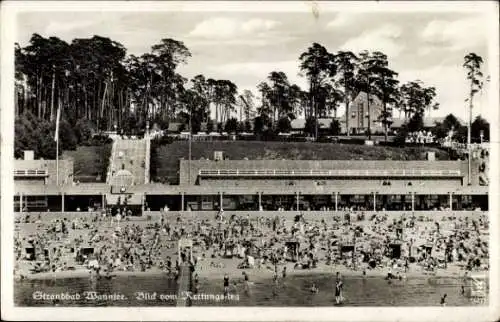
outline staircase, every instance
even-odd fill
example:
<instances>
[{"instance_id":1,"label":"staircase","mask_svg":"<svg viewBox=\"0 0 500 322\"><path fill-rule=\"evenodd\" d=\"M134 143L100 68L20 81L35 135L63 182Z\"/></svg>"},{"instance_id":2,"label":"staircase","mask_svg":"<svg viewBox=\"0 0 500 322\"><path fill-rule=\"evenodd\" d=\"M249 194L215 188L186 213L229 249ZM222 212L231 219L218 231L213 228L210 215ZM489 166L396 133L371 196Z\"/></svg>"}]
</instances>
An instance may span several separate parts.
<instances>
[{"instance_id":1,"label":"staircase","mask_svg":"<svg viewBox=\"0 0 500 322\"><path fill-rule=\"evenodd\" d=\"M149 163L148 148L148 144L147 139L122 139L118 138L114 141L113 146L110 167L110 174L108 182L109 184L114 185L114 180L119 170L125 169L131 173L131 185L137 185L147 183L147 179L144 171L150 167L145 163Z\"/></svg>"}]
</instances>

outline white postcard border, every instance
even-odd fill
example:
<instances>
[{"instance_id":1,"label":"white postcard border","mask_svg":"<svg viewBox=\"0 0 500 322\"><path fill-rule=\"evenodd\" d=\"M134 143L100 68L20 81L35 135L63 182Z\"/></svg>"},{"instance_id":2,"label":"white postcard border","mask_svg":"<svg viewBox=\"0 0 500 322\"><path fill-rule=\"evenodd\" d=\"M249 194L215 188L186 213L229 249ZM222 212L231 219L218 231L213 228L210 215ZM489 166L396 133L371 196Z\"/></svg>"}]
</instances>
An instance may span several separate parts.
<instances>
[{"instance_id":1,"label":"white postcard border","mask_svg":"<svg viewBox=\"0 0 500 322\"><path fill-rule=\"evenodd\" d=\"M351 320L362 321L385 320L414 321L432 320L438 321L465 320L470 321L499 319L500 315L498 305L500 297L499 270L500 225L499 214L499 168L492 166L490 172L490 273L490 299L488 307L438 307L401 307L393 308L383 307L369 308L365 307L263 308L259 307L231 308L212 307L208 308L189 308L139 307L119 308L115 307L99 308L76 307L72 308L62 308L14 307L13 302L13 233L14 221L12 216L13 180L12 176L14 120L13 110L5 107L14 106L14 81L13 47L16 29L16 13L23 11L94 11L98 10L113 11L205 11L209 12L226 11L242 11L265 12L274 11L301 12L312 10L313 1L275 2L161 2L138 1L132 2L105 1L101 2L29 1L4 1L1 10L1 96L1 218L2 318L8 320L124 320L144 320L243 321L247 320L262 321L270 320L285 321L306 321ZM487 11L491 14L490 27L489 61L491 79L489 94L490 107L495 110L495 120L499 120L499 76L498 7L497 2L389 2L317 2L320 11L415 11ZM499 164L499 150L500 144L498 124L491 123L491 130L491 149L490 156L492 165Z\"/></svg>"}]
</instances>

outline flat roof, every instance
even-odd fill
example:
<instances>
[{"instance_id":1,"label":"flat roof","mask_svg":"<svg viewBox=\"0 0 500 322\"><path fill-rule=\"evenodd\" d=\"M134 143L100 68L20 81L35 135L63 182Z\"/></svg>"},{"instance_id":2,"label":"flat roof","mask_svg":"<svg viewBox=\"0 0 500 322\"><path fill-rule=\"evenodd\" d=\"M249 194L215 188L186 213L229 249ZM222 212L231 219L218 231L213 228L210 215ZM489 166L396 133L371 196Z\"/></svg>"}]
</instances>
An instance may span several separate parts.
<instances>
[{"instance_id":1,"label":"flat roof","mask_svg":"<svg viewBox=\"0 0 500 322\"><path fill-rule=\"evenodd\" d=\"M105 183L89 183L74 185L66 185L44 184L30 184L19 182L14 182L14 193L17 194L21 193L29 195L58 195L63 193L69 195L95 195L104 194L110 191L110 186Z\"/></svg>"},{"instance_id":2,"label":"flat roof","mask_svg":"<svg viewBox=\"0 0 500 322\"><path fill-rule=\"evenodd\" d=\"M379 194L409 194L413 193L420 194L448 194L452 192L456 194L462 194L481 195L488 194L489 186L473 186L441 187L437 185L430 190L428 186L408 186L402 187L380 186L354 187L348 187L340 185L317 185L271 186L267 185L237 186L232 187L225 185L216 186L212 185L203 186L193 185L182 185L145 184L128 187L126 193L130 193L156 195L179 195L183 193L189 195L217 195L221 193L228 195L256 195L260 193L268 195L295 195L298 191L300 194L321 195L331 195L337 192L341 194L371 194L375 192ZM110 186L104 183L90 183L75 185L34 185L15 183L14 188L16 196L22 193L25 195L59 195L63 194L70 195L98 195L110 193Z\"/></svg>"},{"instance_id":3,"label":"flat roof","mask_svg":"<svg viewBox=\"0 0 500 322\"><path fill-rule=\"evenodd\" d=\"M221 193L228 195L257 195L259 192L263 194L284 195L295 195L298 191L300 194L329 195L337 192L341 194L371 194L375 192L379 194L409 194L413 193L422 194L448 194L451 192L459 194L488 194L488 187L484 186L474 186L476 187L463 186L454 188L436 187L431 191L426 187L410 186L406 188L385 186L369 187L348 187L327 185L319 186L295 186L285 187L278 191L276 186L267 186L263 185L259 186L244 187L212 186L180 186L158 185L148 185L146 186L137 186L128 188L126 193L131 193L155 195L180 195L181 193L195 195L217 195ZM108 194L110 190L109 186L101 187L86 187L81 185L70 189L62 186L31 186L27 189L16 185L15 190L15 194L36 195L58 195L62 194L71 195L93 195Z\"/></svg>"}]
</instances>

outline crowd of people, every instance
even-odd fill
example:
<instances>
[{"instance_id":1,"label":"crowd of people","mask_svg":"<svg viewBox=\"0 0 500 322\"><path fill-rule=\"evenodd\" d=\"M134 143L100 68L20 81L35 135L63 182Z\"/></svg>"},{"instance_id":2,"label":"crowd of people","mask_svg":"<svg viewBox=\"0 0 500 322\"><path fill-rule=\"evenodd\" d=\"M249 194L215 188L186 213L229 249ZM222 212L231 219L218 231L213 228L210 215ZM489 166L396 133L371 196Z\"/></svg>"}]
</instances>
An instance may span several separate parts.
<instances>
[{"instance_id":1,"label":"crowd of people","mask_svg":"<svg viewBox=\"0 0 500 322\"><path fill-rule=\"evenodd\" d=\"M408 133L407 137L406 135L405 143L428 144L431 144L436 142L436 138L434 134L433 135L431 131L421 131L423 130L415 132Z\"/></svg>"},{"instance_id":2,"label":"crowd of people","mask_svg":"<svg viewBox=\"0 0 500 322\"><path fill-rule=\"evenodd\" d=\"M415 216L410 213L397 218L386 213L367 215L361 212L347 212L342 215L330 215L315 219L307 219L302 215L268 217L232 214L221 212L215 217L200 219L195 217L187 218L171 213L163 213L148 220L130 220L130 216L122 220L99 214L74 218L63 218L45 222L42 216L25 215L17 221L17 234L15 242L16 266L21 275L84 269L100 276L110 276L117 271L144 272L153 271L164 272L173 276L178 274L180 258L177 253L177 243L180 238L192 239L193 264L197 275L210 268L217 270L232 269L227 263L234 263L234 269L249 270L272 270L276 279L288 273L281 270L286 262L293 262L294 270L312 270L323 267L333 267L365 274L370 271L386 271L394 276L417 272L432 274L439 270L471 271L488 269L488 218L483 214L473 218L450 214L437 221L430 216ZM190 260L184 255L182 260Z\"/></svg>"},{"instance_id":3,"label":"crowd of people","mask_svg":"<svg viewBox=\"0 0 500 322\"><path fill-rule=\"evenodd\" d=\"M41 216L32 219L28 214L17 223L19 232L15 242L15 253L17 262L24 262L31 273L52 271L56 272L80 268L89 269L98 275L103 272L109 275L114 271L145 271L155 268L171 271L175 270L175 263L168 251L175 248L173 244L175 239L179 235L181 230L172 229L167 225L163 227L172 238L171 242L160 236L160 223L130 221L130 217L123 210L110 217L101 212L89 217L69 218L56 219L50 222L44 222Z\"/></svg>"}]
</instances>

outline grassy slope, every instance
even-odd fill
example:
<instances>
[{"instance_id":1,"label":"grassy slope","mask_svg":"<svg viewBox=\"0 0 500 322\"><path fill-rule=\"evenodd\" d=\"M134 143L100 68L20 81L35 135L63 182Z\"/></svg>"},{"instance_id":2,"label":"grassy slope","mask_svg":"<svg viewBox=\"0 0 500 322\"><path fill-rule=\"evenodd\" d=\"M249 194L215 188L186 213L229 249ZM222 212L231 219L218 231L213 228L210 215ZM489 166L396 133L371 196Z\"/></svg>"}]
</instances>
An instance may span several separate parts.
<instances>
[{"instance_id":1,"label":"grassy slope","mask_svg":"<svg viewBox=\"0 0 500 322\"><path fill-rule=\"evenodd\" d=\"M82 182L97 182L97 176L101 175L99 182L105 182L107 169L112 145L110 144L100 146L80 146L74 151L64 151L63 155L63 159L73 159L74 165L74 174L75 180L79 180Z\"/></svg>"},{"instance_id":2,"label":"grassy slope","mask_svg":"<svg viewBox=\"0 0 500 322\"><path fill-rule=\"evenodd\" d=\"M192 142L192 160L206 158L213 159L215 151L223 151L228 158L233 160L252 159L282 159L309 160L352 160L356 159L373 160L421 160L425 159L425 152L430 151L436 152L436 160L449 160L448 154L441 150L433 148L408 147L404 148L342 144L300 142L296 143L284 142L228 141L216 141L212 142ZM177 141L171 144L160 147L152 157L152 166L156 165L156 173L152 172L152 177L162 178L167 177L172 179L177 176L178 166L178 160L182 158L188 159L188 141Z\"/></svg>"}]
</instances>

